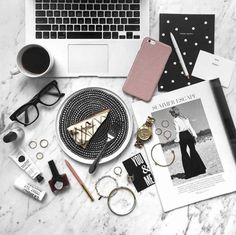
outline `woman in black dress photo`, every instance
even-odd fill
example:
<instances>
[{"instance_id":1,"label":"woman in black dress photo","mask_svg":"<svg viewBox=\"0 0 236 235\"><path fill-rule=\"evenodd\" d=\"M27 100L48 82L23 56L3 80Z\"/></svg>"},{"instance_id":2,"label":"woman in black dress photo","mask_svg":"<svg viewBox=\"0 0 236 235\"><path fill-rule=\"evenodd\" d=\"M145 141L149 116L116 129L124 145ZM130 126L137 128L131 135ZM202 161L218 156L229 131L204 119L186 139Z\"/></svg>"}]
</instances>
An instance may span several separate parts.
<instances>
[{"instance_id":1,"label":"woman in black dress photo","mask_svg":"<svg viewBox=\"0 0 236 235\"><path fill-rule=\"evenodd\" d=\"M203 174L206 172L206 168L198 153L195 148L195 146L197 135L190 122L189 119L184 116L177 107L172 107L169 112L174 118L174 123L176 131L176 135L175 142L179 142L182 158L182 162L185 174L185 178L187 179L198 175ZM187 146L189 147L190 151L190 157L187 151Z\"/></svg>"}]
</instances>

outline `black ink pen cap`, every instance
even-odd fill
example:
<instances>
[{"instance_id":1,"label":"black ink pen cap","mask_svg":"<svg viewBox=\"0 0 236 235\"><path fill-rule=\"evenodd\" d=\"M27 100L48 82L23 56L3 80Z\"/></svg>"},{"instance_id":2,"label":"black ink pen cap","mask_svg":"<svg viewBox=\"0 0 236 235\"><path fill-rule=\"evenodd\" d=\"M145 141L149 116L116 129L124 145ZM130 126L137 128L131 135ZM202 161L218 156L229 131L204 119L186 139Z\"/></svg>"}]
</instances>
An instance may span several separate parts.
<instances>
[{"instance_id":1,"label":"black ink pen cap","mask_svg":"<svg viewBox=\"0 0 236 235\"><path fill-rule=\"evenodd\" d=\"M52 173L53 177L58 178L56 177L60 176L58 171L53 160L52 160L48 162L50 169Z\"/></svg>"}]
</instances>

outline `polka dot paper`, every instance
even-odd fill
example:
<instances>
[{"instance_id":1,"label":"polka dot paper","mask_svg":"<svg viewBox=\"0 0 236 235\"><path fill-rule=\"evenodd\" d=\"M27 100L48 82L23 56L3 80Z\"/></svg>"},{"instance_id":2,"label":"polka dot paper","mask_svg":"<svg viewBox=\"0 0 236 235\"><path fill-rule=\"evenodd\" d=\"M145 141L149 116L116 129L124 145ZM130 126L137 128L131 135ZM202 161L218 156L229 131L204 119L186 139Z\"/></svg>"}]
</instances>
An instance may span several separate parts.
<instances>
[{"instance_id":1,"label":"polka dot paper","mask_svg":"<svg viewBox=\"0 0 236 235\"><path fill-rule=\"evenodd\" d=\"M159 83L159 91L170 91L202 81L201 79L191 76L191 80L188 80L182 71L183 71L170 38L170 32L172 32L177 42L184 59L188 72L191 74L195 64L199 51L202 50L206 51L210 53L214 53L214 34L215 16L213 15L180 14L160 14L160 41L169 45L172 47L172 53L167 63L163 74Z\"/></svg>"}]
</instances>

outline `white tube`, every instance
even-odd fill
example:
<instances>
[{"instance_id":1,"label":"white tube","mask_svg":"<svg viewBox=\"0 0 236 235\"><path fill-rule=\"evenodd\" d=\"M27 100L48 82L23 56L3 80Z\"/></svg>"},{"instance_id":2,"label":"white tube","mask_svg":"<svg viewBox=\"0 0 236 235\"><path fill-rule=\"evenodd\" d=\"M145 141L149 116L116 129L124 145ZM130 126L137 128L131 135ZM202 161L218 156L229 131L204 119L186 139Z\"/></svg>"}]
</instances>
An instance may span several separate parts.
<instances>
[{"instance_id":1,"label":"white tube","mask_svg":"<svg viewBox=\"0 0 236 235\"><path fill-rule=\"evenodd\" d=\"M42 201L46 194L46 192L41 190L37 187L26 182L20 178L18 178L14 183L14 187L35 199L39 201Z\"/></svg>"},{"instance_id":2,"label":"white tube","mask_svg":"<svg viewBox=\"0 0 236 235\"><path fill-rule=\"evenodd\" d=\"M34 163L29 156L28 157L24 151L20 149L16 149L14 153L9 156L17 165L29 175L32 179L36 179L39 183L40 182L44 179L42 176L40 171Z\"/></svg>"}]
</instances>

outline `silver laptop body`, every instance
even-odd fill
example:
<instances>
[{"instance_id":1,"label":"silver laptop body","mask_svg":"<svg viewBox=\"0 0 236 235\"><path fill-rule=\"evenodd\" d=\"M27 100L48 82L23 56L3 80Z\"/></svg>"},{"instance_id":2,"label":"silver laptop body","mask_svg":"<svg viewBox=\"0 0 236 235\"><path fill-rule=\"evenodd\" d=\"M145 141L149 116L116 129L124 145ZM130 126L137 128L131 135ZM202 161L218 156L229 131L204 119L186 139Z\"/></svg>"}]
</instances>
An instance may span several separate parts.
<instances>
[{"instance_id":1,"label":"silver laptop body","mask_svg":"<svg viewBox=\"0 0 236 235\"><path fill-rule=\"evenodd\" d=\"M149 35L149 0L25 0L26 44L39 44L48 49L54 58L54 65L53 69L48 76L53 77L71 77L88 76L111 77L123 77L127 76L132 64L139 49L143 38Z\"/></svg>"}]
</instances>

